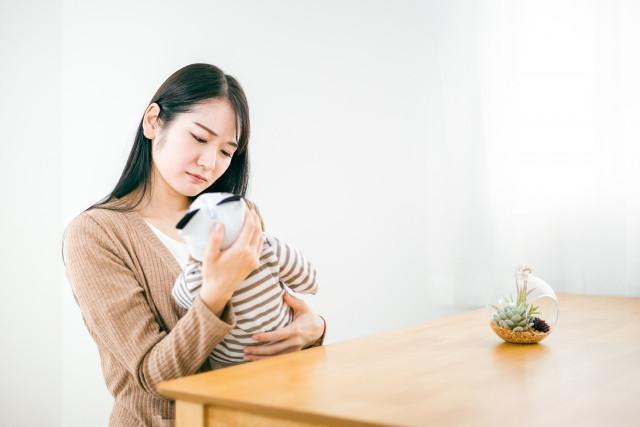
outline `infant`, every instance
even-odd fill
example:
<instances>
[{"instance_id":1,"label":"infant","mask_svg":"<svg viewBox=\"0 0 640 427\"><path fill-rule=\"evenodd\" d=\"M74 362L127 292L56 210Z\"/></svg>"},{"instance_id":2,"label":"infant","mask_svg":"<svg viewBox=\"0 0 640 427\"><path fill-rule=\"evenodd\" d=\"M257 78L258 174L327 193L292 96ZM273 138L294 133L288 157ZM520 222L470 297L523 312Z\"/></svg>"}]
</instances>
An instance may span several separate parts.
<instances>
[{"instance_id":1,"label":"infant","mask_svg":"<svg viewBox=\"0 0 640 427\"><path fill-rule=\"evenodd\" d=\"M257 333L267 332L284 327L292 321L294 311L282 300L287 288L299 293L316 294L318 286L316 269L300 252L281 240L263 233L263 245L258 267L243 280L232 295L230 302L236 318L236 325L213 350L209 357L213 366L244 362L244 347L261 344L250 337ZM227 193L206 193L199 196L191 205L185 215L176 226L180 235L184 238L190 253L190 260L177 278L172 289L172 294L177 304L186 309L192 305L200 290L202 283L201 267L205 249L210 239L210 235L216 223L220 222L224 224L224 236L221 246L222 250L227 249L236 239L241 231L248 208L242 197Z\"/></svg>"}]
</instances>

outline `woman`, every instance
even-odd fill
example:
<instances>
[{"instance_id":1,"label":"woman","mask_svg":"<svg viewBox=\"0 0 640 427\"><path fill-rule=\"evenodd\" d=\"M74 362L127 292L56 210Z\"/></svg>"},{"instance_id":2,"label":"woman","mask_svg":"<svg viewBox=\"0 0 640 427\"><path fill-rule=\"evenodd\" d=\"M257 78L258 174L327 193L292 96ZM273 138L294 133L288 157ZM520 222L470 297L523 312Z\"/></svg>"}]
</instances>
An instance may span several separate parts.
<instances>
[{"instance_id":1,"label":"woman","mask_svg":"<svg viewBox=\"0 0 640 427\"><path fill-rule=\"evenodd\" d=\"M261 250L263 224L257 209L252 203L240 236L230 248L220 252L223 229L212 234L202 268L203 281L200 296L188 311L181 309L171 297L171 288L182 267L172 246L180 246L182 240L174 228L192 200L200 193L218 191L246 195L249 170L248 144L249 136L249 116L246 98L239 82L210 64L193 64L179 70L167 79L154 95L143 116L126 166L113 191L101 202L92 206L73 220L66 229L63 252L67 275L85 323L99 350L106 383L115 400L110 422L111 426L173 425L174 403L156 393L159 382L211 369L207 361L209 353L236 323L229 301L237 285L256 267ZM285 293L285 301L294 309L294 321L285 328L253 336L264 345L247 349L246 360L255 360L322 344L326 323L303 302Z\"/></svg>"}]
</instances>

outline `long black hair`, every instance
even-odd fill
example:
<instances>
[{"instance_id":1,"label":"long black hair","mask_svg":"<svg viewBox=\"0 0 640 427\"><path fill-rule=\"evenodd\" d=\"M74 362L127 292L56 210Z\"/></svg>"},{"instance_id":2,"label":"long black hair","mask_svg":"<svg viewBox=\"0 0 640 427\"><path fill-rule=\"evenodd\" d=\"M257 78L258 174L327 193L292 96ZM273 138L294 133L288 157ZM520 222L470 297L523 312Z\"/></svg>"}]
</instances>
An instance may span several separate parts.
<instances>
[{"instance_id":1,"label":"long black hair","mask_svg":"<svg viewBox=\"0 0 640 427\"><path fill-rule=\"evenodd\" d=\"M165 126L169 126L177 114L189 112L198 104L214 98L228 99L234 110L236 118L236 129L238 140L238 149L234 154L227 170L210 186L200 193L215 192L226 192L245 196L249 179L249 163L248 144L250 132L250 126L248 105L244 91L237 80L212 64L197 63L186 66L173 73L160 87L148 104L156 103L161 108L157 119ZM119 211L130 211L140 204L151 185L150 179L152 167L151 144L149 139L144 136L142 123L144 116L141 120L125 167L114 189L102 200L86 209L101 208ZM122 203L119 199L142 186L140 195L135 203Z\"/></svg>"}]
</instances>

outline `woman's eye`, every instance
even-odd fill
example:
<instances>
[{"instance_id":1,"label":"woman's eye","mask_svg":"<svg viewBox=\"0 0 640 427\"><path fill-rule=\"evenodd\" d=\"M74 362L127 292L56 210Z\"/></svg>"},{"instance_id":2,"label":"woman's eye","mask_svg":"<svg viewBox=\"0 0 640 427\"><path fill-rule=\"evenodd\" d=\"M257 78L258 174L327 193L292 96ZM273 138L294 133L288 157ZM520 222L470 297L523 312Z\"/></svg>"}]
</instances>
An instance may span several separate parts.
<instances>
[{"instance_id":1,"label":"woman's eye","mask_svg":"<svg viewBox=\"0 0 640 427\"><path fill-rule=\"evenodd\" d=\"M196 140L200 143L206 143L207 141L203 139L199 138L193 134L191 134L194 139Z\"/></svg>"},{"instance_id":2,"label":"woman's eye","mask_svg":"<svg viewBox=\"0 0 640 427\"><path fill-rule=\"evenodd\" d=\"M195 134L191 133L190 133L193 138L200 143L207 143L207 141L196 136ZM233 154L225 151L222 151L223 155L229 158L231 158Z\"/></svg>"}]
</instances>

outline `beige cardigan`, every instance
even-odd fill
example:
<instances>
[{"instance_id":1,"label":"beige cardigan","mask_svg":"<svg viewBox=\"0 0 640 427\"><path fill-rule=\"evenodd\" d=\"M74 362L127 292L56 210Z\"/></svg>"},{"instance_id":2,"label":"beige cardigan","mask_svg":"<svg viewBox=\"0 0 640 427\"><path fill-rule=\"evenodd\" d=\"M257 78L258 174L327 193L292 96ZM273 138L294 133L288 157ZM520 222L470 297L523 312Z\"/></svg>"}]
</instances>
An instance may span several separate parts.
<instances>
[{"instance_id":1,"label":"beige cardigan","mask_svg":"<svg viewBox=\"0 0 640 427\"><path fill-rule=\"evenodd\" d=\"M206 359L212 350L235 325L235 318L228 304L219 319L198 297L188 312L178 306L171 296L171 288L181 269L175 258L148 226L137 212L117 212L104 209L92 209L81 214L71 221L65 232L63 252L67 276L89 332L97 345L107 387L115 400L109 426L174 426L174 401L163 398L156 391L159 382L211 369ZM323 336L312 346L321 345Z\"/></svg>"}]
</instances>

